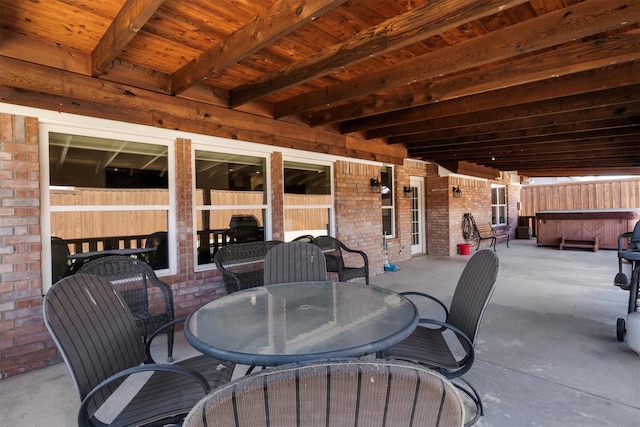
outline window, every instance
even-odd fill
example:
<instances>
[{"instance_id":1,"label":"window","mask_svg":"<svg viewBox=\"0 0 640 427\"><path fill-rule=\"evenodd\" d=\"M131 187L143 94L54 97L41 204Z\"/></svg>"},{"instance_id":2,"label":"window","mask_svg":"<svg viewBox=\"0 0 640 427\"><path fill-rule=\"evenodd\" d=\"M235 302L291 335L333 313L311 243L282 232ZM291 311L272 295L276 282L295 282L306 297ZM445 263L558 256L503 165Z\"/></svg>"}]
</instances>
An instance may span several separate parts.
<instances>
[{"instance_id":1,"label":"window","mask_svg":"<svg viewBox=\"0 0 640 427\"><path fill-rule=\"evenodd\" d=\"M169 218L171 212L169 152L167 145L58 132L48 132L48 203L50 207L49 233L53 240L64 242L59 248L68 249L68 255L115 249L140 249L148 247L158 249L141 255L156 269L170 268L168 237L171 222ZM70 257L76 264L81 257ZM57 258L65 262L66 254Z\"/></svg>"},{"instance_id":2,"label":"window","mask_svg":"<svg viewBox=\"0 0 640 427\"><path fill-rule=\"evenodd\" d=\"M394 195L393 188L394 188L393 181L393 168L390 166L383 166L381 169L381 187L382 209L382 217L383 235L386 236L393 237L395 233Z\"/></svg>"},{"instance_id":3,"label":"window","mask_svg":"<svg viewBox=\"0 0 640 427\"><path fill-rule=\"evenodd\" d=\"M285 240L290 241L301 235L310 235L315 236L331 234L333 210L332 206L331 166L326 165L320 165L289 161L284 161L284 218Z\"/></svg>"},{"instance_id":4,"label":"window","mask_svg":"<svg viewBox=\"0 0 640 427\"><path fill-rule=\"evenodd\" d=\"M222 245L260 240L264 240L264 227L267 209L267 197L265 181L266 160L262 157L205 151L196 149L194 154L195 162L195 182L196 186L195 203L196 224L197 228L195 245L197 249L198 264L211 264L215 253Z\"/></svg>"},{"instance_id":5,"label":"window","mask_svg":"<svg viewBox=\"0 0 640 427\"><path fill-rule=\"evenodd\" d=\"M505 225L507 222L506 195L506 187L503 185L492 185L491 191L492 207L492 225Z\"/></svg>"}]
</instances>

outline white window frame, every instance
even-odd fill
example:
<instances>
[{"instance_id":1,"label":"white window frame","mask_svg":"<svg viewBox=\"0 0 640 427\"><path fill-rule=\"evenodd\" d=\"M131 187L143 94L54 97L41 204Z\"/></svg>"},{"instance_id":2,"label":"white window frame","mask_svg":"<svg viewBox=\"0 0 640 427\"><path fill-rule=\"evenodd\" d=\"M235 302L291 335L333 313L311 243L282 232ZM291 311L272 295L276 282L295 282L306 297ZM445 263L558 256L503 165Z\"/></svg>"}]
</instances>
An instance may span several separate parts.
<instances>
[{"instance_id":1,"label":"white window frame","mask_svg":"<svg viewBox=\"0 0 640 427\"><path fill-rule=\"evenodd\" d=\"M95 119L96 124L76 125L65 123L48 123L44 121L40 123L41 198L42 202L41 233L42 242L51 242L51 212L88 212L165 210L167 214L168 239L175 241L176 208L175 169L175 139L152 132L143 133L134 131L120 130L102 124L102 120ZM156 145L166 146L169 178L168 183L169 205L117 205L51 206L50 191L49 146L49 133L59 133L135 142ZM50 244L43 244L42 253L42 264L43 292L46 293L52 283L51 268L52 257ZM159 270L158 276L174 274L176 270L176 248L172 247L169 253L169 270Z\"/></svg>"},{"instance_id":2,"label":"white window frame","mask_svg":"<svg viewBox=\"0 0 640 427\"><path fill-rule=\"evenodd\" d=\"M292 155L285 155L283 158L283 175L284 173L284 166L286 162L304 163L312 165L323 166L329 166L330 194L330 204L312 205L287 205L284 201L284 183L283 186L283 212L287 210L302 209L327 209L329 224L327 232L330 236L335 236L335 211L334 207L335 203L334 172L333 161L328 161L320 160L316 158L306 157L302 156L300 157ZM286 231L283 223L283 233L286 233Z\"/></svg>"},{"instance_id":3,"label":"white window frame","mask_svg":"<svg viewBox=\"0 0 640 427\"><path fill-rule=\"evenodd\" d=\"M491 200L492 226L496 226L507 225L508 220L507 203L507 196L506 185L498 184L491 184ZM499 222L500 217L500 208L504 208L504 222ZM504 203L500 203L500 193L501 189L504 193ZM495 199L499 203L493 203L494 197L495 193ZM494 222L492 218L497 218L498 222Z\"/></svg>"},{"instance_id":4,"label":"white window frame","mask_svg":"<svg viewBox=\"0 0 640 427\"><path fill-rule=\"evenodd\" d=\"M397 192L395 186L396 181L395 176L395 168L391 165L383 165L383 167L387 167L389 169L388 174L391 180L389 189L390 188L392 192L392 195L390 199L392 205L388 206L385 206L381 203L382 213L387 209L391 219L391 234L385 236L388 238L395 238L396 234L396 223L395 219L396 203ZM381 221L384 217L384 215L381 215ZM381 196L381 201L382 203L382 194Z\"/></svg>"},{"instance_id":5,"label":"white window frame","mask_svg":"<svg viewBox=\"0 0 640 427\"><path fill-rule=\"evenodd\" d=\"M271 202L271 192L267 189L271 188L271 178L270 174L271 166L271 150L258 150L252 147L248 147L244 150L240 149L243 144L235 140L230 140L213 137L212 142L192 141L192 163L191 167L192 171L193 218L194 229L193 238L193 243L194 259L196 260L194 268L196 272L216 269L215 263L197 264L198 255L197 230L195 230L197 222L197 217L204 210L208 210L211 212L233 209L259 209L264 210L264 240L270 240L272 235L271 219L272 215ZM234 154L243 156L258 157L264 158L264 186L266 193L265 203L257 205L220 205L220 206L208 205L198 206L195 195L197 194L196 183L196 179L195 154L196 150L215 153ZM232 143L236 147L228 148Z\"/></svg>"}]
</instances>

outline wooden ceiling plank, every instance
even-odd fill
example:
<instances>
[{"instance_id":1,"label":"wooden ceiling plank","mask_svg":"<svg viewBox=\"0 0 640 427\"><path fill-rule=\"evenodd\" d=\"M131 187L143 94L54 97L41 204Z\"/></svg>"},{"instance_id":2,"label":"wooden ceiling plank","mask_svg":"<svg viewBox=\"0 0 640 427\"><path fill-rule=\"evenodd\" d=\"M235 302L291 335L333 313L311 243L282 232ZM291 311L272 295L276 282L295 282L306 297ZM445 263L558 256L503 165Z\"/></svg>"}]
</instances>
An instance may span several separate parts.
<instances>
[{"instance_id":1,"label":"wooden ceiling plank","mask_svg":"<svg viewBox=\"0 0 640 427\"><path fill-rule=\"evenodd\" d=\"M47 41L31 36L17 33L6 29L0 28L0 56L5 56L11 58L27 61L33 61L35 57L43 65L54 68L61 69L66 69L72 72L86 75L90 75L91 69L91 60L90 55L80 50Z\"/></svg>"},{"instance_id":2,"label":"wooden ceiling plank","mask_svg":"<svg viewBox=\"0 0 640 427\"><path fill-rule=\"evenodd\" d=\"M106 31L95 48L91 53L92 65L92 75L97 78L108 65L111 61L115 59L162 4L166 0L127 0L120 11Z\"/></svg>"},{"instance_id":3,"label":"wooden ceiling plank","mask_svg":"<svg viewBox=\"0 0 640 427\"><path fill-rule=\"evenodd\" d=\"M566 135L557 135L553 137L544 137L523 139L516 141L500 141L496 143L487 142L466 144L450 144L424 145L413 148L408 148L409 155L432 156L436 156L443 155L450 156L454 154L463 156L463 155L483 151L489 154L494 152L517 151L539 147L552 151L557 147L568 144L571 145L578 143L588 145L592 145L616 143L623 143L631 145L635 142L639 140L638 133L638 127L636 126L624 132L619 132L613 135L611 132L599 133L593 133L581 135L570 134Z\"/></svg>"},{"instance_id":4,"label":"wooden ceiling plank","mask_svg":"<svg viewBox=\"0 0 640 427\"><path fill-rule=\"evenodd\" d=\"M239 29L222 42L202 54L174 73L172 85L172 94L177 94L211 76L220 72L273 42L319 16L344 3L347 0L300 0L293 2L289 0L279 0L262 15L256 16L256 18Z\"/></svg>"},{"instance_id":5,"label":"wooden ceiling plank","mask_svg":"<svg viewBox=\"0 0 640 427\"><path fill-rule=\"evenodd\" d=\"M590 114L589 110L605 107L611 107L610 111L615 115L617 108L622 107L618 114L624 114L626 107L631 111L635 111L640 91L640 85L632 85L623 87L535 102L516 106L500 107L495 109L438 118L408 125L400 125L392 128L392 133L386 127L384 134L375 130L367 131L367 137L376 138L389 135L399 135L388 138L388 144L405 143L418 139L429 139L430 133L446 130L453 136L454 132L448 130L455 128L478 126L488 123L501 123L516 120L532 120L536 117L540 117L539 121L528 122L533 126L545 124L545 116L560 116L561 114L578 111L582 111L583 119L595 119L603 117L596 111ZM571 122L577 120L568 116L567 121ZM517 121L513 128L518 126Z\"/></svg>"},{"instance_id":6,"label":"wooden ceiling plank","mask_svg":"<svg viewBox=\"0 0 640 427\"><path fill-rule=\"evenodd\" d=\"M453 29L468 22L526 2L527 0L447 0L438 2L430 2L401 15L396 16L357 34L344 42L330 46L302 60L274 72L265 74L253 82L230 90L232 108L238 105L277 91L329 73L342 67L346 67L373 56L381 55L387 52L407 46L436 35L441 32Z\"/></svg>"},{"instance_id":7,"label":"wooden ceiling plank","mask_svg":"<svg viewBox=\"0 0 640 427\"><path fill-rule=\"evenodd\" d=\"M630 142L637 140L630 136L616 138L604 138L596 140L581 141L555 141L544 143L520 144L503 147L487 146L465 150L455 149L455 151L449 150L430 150L426 152L420 152L414 153L423 156L427 156L434 161L456 157L460 157L470 161L476 161L479 159L486 159L492 156L503 159L507 157L515 159L524 156L536 156L549 155L552 161L555 155L560 156L565 154L577 158L585 154L598 151L616 151L615 155L629 156L629 152L626 148Z\"/></svg>"},{"instance_id":8,"label":"wooden ceiling plank","mask_svg":"<svg viewBox=\"0 0 640 427\"><path fill-rule=\"evenodd\" d=\"M457 144L481 142L491 142L515 140L539 136L546 136L551 137L555 135L584 132L604 131L609 130L613 131L639 124L638 116L634 117L622 117L614 119L609 118L600 120L580 122L575 122L564 124L551 124L547 126L520 129L508 131L496 130L495 126L492 131L482 134L472 134L460 136L460 135L451 136L444 134L439 135L439 138L431 138L423 140L416 144L408 143L403 145L409 147L416 145L423 145L427 140L429 144L434 144L438 141L446 142L453 141Z\"/></svg>"},{"instance_id":9,"label":"wooden ceiling plank","mask_svg":"<svg viewBox=\"0 0 640 427\"><path fill-rule=\"evenodd\" d=\"M640 33L634 32L630 34L624 34L613 40L599 41L592 41L585 44L563 48L550 52L525 58L521 60L443 80L437 80L425 86L425 98L429 99L429 105L441 101L457 99L512 87L528 84L562 76L581 73L615 64L631 63L640 57ZM375 117L344 123L342 127L344 133L368 129L372 129L424 120L425 117L433 117L429 108L425 105ZM543 99L562 96L552 89L544 93L528 94L529 98L535 96ZM640 77L618 73L617 82L628 80L640 80ZM496 105L492 95L484 98L478 97L473 100L482 100L485 105ZM581 90L572 84L563 84L564 91ZM523 102L521 97L511 100L512 104ZM458 100L459 105L465 101ZM479 105L477 101L472 105Z\"/></svg>"},{"instance_id":10,"label":"wooden ceiling plank","mask_svg":"<svg viewBox=\"0 0 640 427\"><path fill-rule=\"evenodd\" d=\"M562 44L624 26L640 22L640 2L628 0L616 2L583 2L488 34L480 38L469 40L441 50L418 57L356 79L344 82L279 102L274 105L274 116L278 118L287 115L298 114L309 109L409 84L418 80L426 80L517 56Z\"/></svg>"}]
</instances>

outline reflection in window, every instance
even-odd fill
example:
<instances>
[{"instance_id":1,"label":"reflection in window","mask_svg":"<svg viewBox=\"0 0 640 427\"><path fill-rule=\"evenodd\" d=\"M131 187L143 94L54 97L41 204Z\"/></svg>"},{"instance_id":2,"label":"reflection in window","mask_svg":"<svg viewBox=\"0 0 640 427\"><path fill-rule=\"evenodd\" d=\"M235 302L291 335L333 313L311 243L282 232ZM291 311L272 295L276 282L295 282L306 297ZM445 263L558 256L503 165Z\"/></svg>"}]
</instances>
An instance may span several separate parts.
<instances>
[{"instance_id":1,"label":"reflection in window","mask_svg":"<svg viewBox=\"0 0 640 427\"><path fill-rule=\"evenodd\" d=\"M301 235L308 235L317 236L330 234L331 228L332 203L331 184L331 170L330 166L310 164L290 161L284 161L284 216L285 240L290 241Z\"/></svg>"},{"instance_id":2,"label":"reflection in window","mask_svg":"<svg viewBox=\"0 0 640 427\"><path fill-rule=\"evenodd\" d=\"M506 187L503 185L492 185L491 191L492 205L492 225L505 225L507 222L506 197Z\"/></svg>"},{"instance_id":3,"label":"reflection in window","mask_svg":"<svg viewBox=\"0 0 640 427\"><path fill-rule=\"evenodd\" d=\"M146 238L153 233L168 231L169 219L169 189L168 146L154 144L51 132L49 136L49 194L51 210L50 223L51 235L66 240L70 254L109 249L141 248L153 244ZM163 259L156 264L168 267L168 252L164 252Z\"/></svg>"},{"instance_id":4,"label":"reflection in window","mask_svg":"<svg viewBox=\"0 0 640 427\"><path fill-rule=\"evenodd\" d=\"M266 211L265 170L265 158L259 157L211 152L195 149L195 171L196 193L195 198L197 231L195 243L198 251L198 264L212 264L214 254L222 245L260 240L264 240L264 227Z\"/></svg>"},{"instance_id":5,"label":"reflection in window","mask_svg":"<svg viewBox=\"0 0 640 427\"><path fill-rule=\"evenodd\" d=\"M382 215L383 235L391 237L395 235L394 205L393 178L393 168L390 166L383 166L381 169L381 181Z\"/></svg>"}]
</instances>

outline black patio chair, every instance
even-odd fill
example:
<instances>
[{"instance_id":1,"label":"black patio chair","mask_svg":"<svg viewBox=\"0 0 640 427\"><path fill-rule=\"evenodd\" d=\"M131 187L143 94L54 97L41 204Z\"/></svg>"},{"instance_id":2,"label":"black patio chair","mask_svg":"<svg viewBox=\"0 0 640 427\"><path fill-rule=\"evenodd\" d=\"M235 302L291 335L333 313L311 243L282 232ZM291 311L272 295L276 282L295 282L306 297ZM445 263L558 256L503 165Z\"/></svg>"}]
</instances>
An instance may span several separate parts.
<instances>
[{"instance_id":1,"label":"black patio chair","mask_svg":"<svg viewBox=\"0 0 640 427\"><path fill-rule=\"evenodd\" d=\"M292 241L296 242L298 241L300 242L313 243L314 236L310 235L302 235L293 239Z\"/></svg>"},{"instance_id":2,"label":"black patio chair","mask_svg":"<svg viewBox=\"0 0 640 427\"><path fill-rule=\"evenodd\" d=\"M272 247L266 254L264 265L264 285L279 283L315 281L327 281L327 272L325 256L320 248L312 243L300 242L287 242Z\"/></svg>"},{"instance_id":3,"label":"black patio chair","mask_svg":"<svg viewBox=\"0 0 640 427\"><path fill-rule=\"evenodd\" d=\"M445 427L462 426L465 418L464 406L458 393L449 380L434 371L412 364L392 361L359 359L353 360L318 362L300 365L287 365L268 369L245 376L216 390L200 401L186 417L183 427L227 426L244 427L289 426L398 426Z\"/></svg>"},{"instance_id":4,"label":"black patio chair","mask_svg":"<svg viewBox=\"0 0 640 427\"><path fill-rule=\"evenodd\" d=\"M205 356L199 356L171 364L158 364L154 362L149 350L155 334L147 341L146 348L140 337L136 322L120 294L106 279L95 275L79 273L62 279L50 288L44 299L43 310L45 323L68 367L81 402L78 417L78 426L132 426L149 425L160 420L180 424L182 419L197 402L213 389L229 382L235 365ZM144 384L132 389L135 393L130 400L122 395L123 390L118 387L129 377ZM120 412L113 409L121 404L125 404ZM145 381L138 373L151 376Z\"/></svg>"},{"instance_id":5,"label":"black patio chair","mask_svg":"<svg viewBox=\"0 0 640 427\"><path fill-rule=\"evenodd\" d=\"M365 252L349 248L336 238L329 236L320 236L314 238L313 243L321 248L326 257L327 271L337 273L339 281L344 282L357 278L364 278L367 285L369 285L369 269L368 258ZM352 263L351 258L358 258L357 266Z\"/></svg>"},{"instance_id":6,"label":"black patio chair","mask_svg":"<svg viewBox=\"0 0 640 427\"><path fill-rule=\"evenodd\" d=\"M94 274L106 278L122 295L133 315L141 335L145 339L163 325L174 320L174 314L173 295L171 287L157 277L154 270L145 261L125 256L113 255L94 259L83 265L77 273ZM174 328L170 327L166 329L167 335L168 361L172 362L174 335ZM154 303L153 294L158 293L161 298L157 298L158 303Z\"/></svg>"},{"instance_id":7,"label":"black patio chair","mask_svg":"<svg viewBox=\"0 0 640 427\"><path fill-rule=\"evenodd\" d=\"M52 271L52 283L55 283L67 274L69 270L70 264L68 257L70 254L69 248L65 240L58 237L51 237L51 257L52 263L51 267Z\"/></svg>"},{"instance_id":8,"label":"black patio chair","mask_svg":"<svg viewBox=\"0 0 640 427\"><path fill-rule=\"evenodd\" d=\"M640 266L640 221L638 221L635 226L633 231L623 233L618 236L618 250L617 254L619 271L614 278L614 284L628 291L630 282L623 270L623 262L626 261L631 264L631 272L638 266Z\"/></svg>"},{"instance_id":9,"label":"black patio chair","mask_svg":"<svg viewBox=\"0 0 640 427\"><path fill-rule=\"evenodd\" d=\"M168 233L163 231L161 232L154 232L147 237L145 245L146 248L156 248L155 253L149 256L149 263L154 270L164 269L169 268L168 255Z\"/></svg>"},{"instance_id":10,"label":"black patio chair","mask_svg":"<svg viewBox=\"0 0 640 427\"><path fill-rule=\"evenodd\" d=\"M214 259L217 268L222 275L223 280L227 293L235 292L240 290L264 285L264 261L267 253L272 247L283 243L282 241L257 241L255 242L241 243L222 246L215 254Z\"/></svg>"},{"instance_id":11,"label":"black patio chair","mask_svg":"<svg viewBox=\"0 0 640 427\"><path fill-rule=\"evenodd\" d=\"M380 357L409 361L427 366L437 370L448 378L460 378L471 390L459 387L473 399L477 407L477 414L473 422L483 413L481 400L477 392L470 383L460 377L472 367L474 360L474 349L480 324L490 298L494 290L499 270L499 259L492 249L481 249L475 253L467 263L456 286L449 309L440 301L433 296L418 292L403 292L405 296L430 299L440 305L446 316L446 321L421 317L417 328L409 337L379 354ZM453 336L458 339L452 341Z\"/></svg>"}]
</instances>

